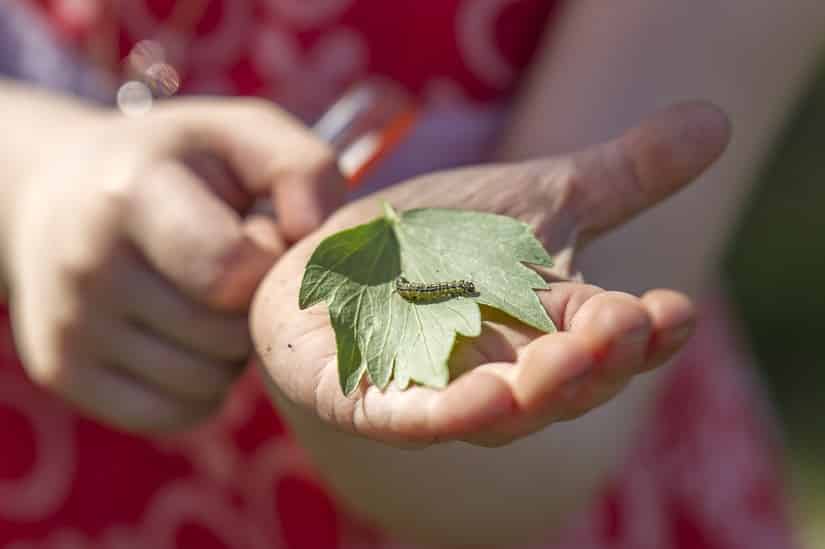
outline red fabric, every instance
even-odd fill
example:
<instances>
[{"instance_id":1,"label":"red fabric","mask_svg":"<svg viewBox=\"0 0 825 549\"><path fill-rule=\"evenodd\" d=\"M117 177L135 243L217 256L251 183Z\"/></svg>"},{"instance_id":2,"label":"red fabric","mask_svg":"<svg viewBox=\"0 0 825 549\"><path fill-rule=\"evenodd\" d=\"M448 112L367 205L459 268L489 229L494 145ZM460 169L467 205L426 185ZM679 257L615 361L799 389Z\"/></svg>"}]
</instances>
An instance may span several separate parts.
<instances>
[{"instance_id":1,"label":"red fabric","mask_svg":"<svg viewBox=\"0 0 825 549\"><path fill-rule=\"evenodd\" d=\"M301 114L315 115L348 85L367 74L390 77L422 97L445 90L471 101L486 102L509 98L560 1L556 0L421 0L415 1L347 0L206 0L205 9L192 18L192 24L174 25L173 0L87 1L97 8L78 9L74 0L29 0L47 13L61 36L87 51L106 29L114 25L119 58L126 57L138 41L152 38L167 47L172 65L181 73L184 92L215 91L235 95L264 95Z\"/></svg>"},{"instance_id":2,"label":"red fabric","mask_svg":"<svg viewBox=\"0 0 825 549\"><path fill-rule=\"evenodd\" d=\"M240 382L219 417L196 432L169 440L139 438L108 429L76 415L72 409L31 384L13 354L7 312L0 310L0 547L41 549L94 548L222 549L391 548L398 547L358 519L339 510L283 428L253 370ZM705 307L698 335L668 377L634 449L590 509L574 518L558 542L531 546L536 548L777 549L793 547L774 434L741 355L731 344L733 339L720 306Z\"/></svg>"}]
</instances>

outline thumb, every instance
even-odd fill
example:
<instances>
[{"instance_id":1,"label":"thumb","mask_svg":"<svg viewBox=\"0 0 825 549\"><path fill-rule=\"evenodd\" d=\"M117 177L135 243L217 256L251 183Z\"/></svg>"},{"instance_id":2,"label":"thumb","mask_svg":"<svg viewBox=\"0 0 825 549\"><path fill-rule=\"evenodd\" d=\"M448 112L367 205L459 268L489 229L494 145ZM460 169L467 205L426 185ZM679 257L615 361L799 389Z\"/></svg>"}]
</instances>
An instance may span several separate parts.
<instances>
[{"instance_id":1,"label":"thumb","mask_svg":"<svg viewBox=\"0 0 825 549\"><path fill-rule=\"evenodd\" d=\"M175 128L170 146L204 151L217 156L232 169L243 192L252 197L271 196L281 235L288 241L297 241L316 229L326 217L343 203L346 195L345 181L338 168L335 151L297 120L268 102L258 99L226 99L186 98L172 102L156 111L157 116L171 118L169 126Z\"/></svg>"},{"instance_id":2,"label":"thumb","mask_svg":"<svg viewBox=\"0 0 825 549\"><path fill-rule=\"evenodd\" d=\"M653 206L684 187L696 178L720 157L730 141L731 129L728 117L718 108L706 102L687 102L674 105L656 114L612 141L577 154L571 158L571 173L568 179L568 203L580 242L589 240L610 229L629 220L642 211Z\"/></svg>"}]
</instances>

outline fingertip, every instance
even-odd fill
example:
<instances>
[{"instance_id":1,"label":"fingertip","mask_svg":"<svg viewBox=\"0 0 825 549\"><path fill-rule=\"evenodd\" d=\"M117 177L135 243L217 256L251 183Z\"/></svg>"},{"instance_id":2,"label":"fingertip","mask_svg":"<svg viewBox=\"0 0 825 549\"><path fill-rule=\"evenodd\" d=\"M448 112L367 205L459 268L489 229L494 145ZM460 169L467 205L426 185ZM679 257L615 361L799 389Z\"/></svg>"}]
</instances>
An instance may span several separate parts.
<instances>
[{"instance_id":1,"label":"fingertip","mask_svg":"<svg viewBox=\"0 0 825 549\"><path fill-rule=\"evenodd\" d=\"M687 140L702 150L698 154L707 158L708 165L715 161L725 150L730 142L732 135L732 122L727 113L718 106L710 102L701 100L694 100L676 104L672 110L684 120L684 134Z\"/></svg>"},{"instance_id":2,"label":"fingertip","mask_svg":"<svg viewBox=\"0 0 825 549\"><path fill-rule=\"evenodd\" d=\"M278 258L286 251L286 245L276 223L270 217L263 215L256 215L254 214L247 217L244 221L244 225L243 229L245 234L262 249L267 250L273 257Z\"/></svg>"},{"instance_id":3,"label":"fingertip","mask_svg":"<svg viewBox=\"0 0 825 549\"><path fill-rule=\"evenodd\" d=\"M248 307L259 284L269 271L278 257L273 250L261 246L259 242L251 235L243 233L238 242L218 260L222 267L218 271L220 275L206 292L206 304L217 309L229 311L244 310Z\"/></svg>"},{"instance_id":4,"label":"fingertip","mask_svg":"<svg viewBox=\"0 0 825 549\"><path fill-rule=\"evenodd\" d=\"M695 329L696 317L695 306L687 296L670 290L652 290L643 296L642 300L649 312L653 325L653 332L647 353L648 358L644 367L645 372L663 364L688 342Z\"/></svg>"},{"instance_id":5,"label":"fingertip","mask_svg":"<svg viewBox=\"0 0 825 549\"><path fill-rule=\"evenodd\" d=\"M657 289L646 292L640 299L649 312L655 329L670 329L690 324L695 321L696 311L692 300L684 294L669 289Z\"/></svg>"},{"instance_id":6,"label":"fingertip","mask_svg":"<svg viewBox=\"0 0 825 549\"><path fill-rule=\"evenodd\" d=\"M345 179L335 162L325 162L320 168L306 173L298 172L284 175L275 185L273 197L280 227L283 237L290 242L296 242L320 227L330 214L340 207L345 201L347 189Z\"/></svg>"},{"instance_id":7,"label":"fingertip","mask_svg":"<svg viewBox=\"0 0 825 549\"><path fill-rule=\"evenodd\" d=\"M686 101L672 106L658 113L624 135L620 142L629 159L641 188L651 190L654 198L660 198L676 190L701 174L722 155L731 139L732 125L728 115L714 104L704 101Z\"/></svg>"}]
</instances>

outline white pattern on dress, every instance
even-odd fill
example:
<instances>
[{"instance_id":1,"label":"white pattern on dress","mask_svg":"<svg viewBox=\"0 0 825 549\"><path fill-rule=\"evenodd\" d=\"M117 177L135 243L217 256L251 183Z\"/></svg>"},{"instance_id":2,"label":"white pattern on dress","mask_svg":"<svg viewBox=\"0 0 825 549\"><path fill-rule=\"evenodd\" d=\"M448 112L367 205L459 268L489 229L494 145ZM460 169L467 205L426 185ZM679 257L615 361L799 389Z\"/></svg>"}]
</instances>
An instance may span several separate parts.
<instances>
[{"instance_id":1,"label":"white pattern on dress","mask_svg":"<svg viewBox=\"0 0 825 549\"><path fill-rule=\"evenodd\" d=\"M272 543L283 543L283 537L280 516L275 504L275 496L280 480L290 474L305 478L312 478L310 461L302 450L295 442L284 437L280 437L269 440L260 446L247 461L247 474L242 487L248 507L251 520L266 529L267 534Z\"/></svg>"},{"instance_id":2,"label":"white pattern on dress","mask_svg":"<svg viewBox=\"0 0 825 549\"><path fill-rule=\"evenodd\" d=\"M504 8L519 0L465 0L460 6L456 21L456 38L462 58L466 65L480 81L497 89L503 89L512 82L515 76L515 69L498 48L496 36L496 22Z\"/></svg>"},{"instance_id":3,"label":"white pattern on dress","mask_svg":"<svg viewBox=\"0 0 825 549\"><path fill-rule=\"evenodd\" d=\"M268 96L278 102L281 107L304 119L311 119L317 116L339 96L343 88L365 73L369 58L368 47L361 34L349 28L340 26L327 30L309 51L303 51L291 32L273 26L261 25L255 36L256 46L251 53L253 63L273 90Z\"/></svg>"},{"instance_id":4,"label":"white pattern on dress","mask_svg":"<svg viewBox=\"0 0 825 549\"><path fill-rule=\"evenodd\" d=\"M253 21L251 3L244 0L226 1L222 2L223 16L208 33L200 34L194 40L192 31L184 32L179 29L170 29L165 20L155 16L144 0L118 0L117 7L119 21L128 31L130 35L140 40L150 39L159 42L165 50L169 62L180 72L185 72L193 66L204 66L212 73L228 68L238 61L244 50L249 29Z\"/></svg>"},{"instance_id":5,"label":"white pattern on dress","mask_svg":"<svg viewBox=\"0 0 825 549\"><path fill-rule=\"evenodd\" d=\"M327 23L339 15L350 6L353 0L265 0L264 4L276 18L283 18L292 26L300 30L318 26Z\"/></svg>"},{"instance_id":6,"label":"white pattern on dress","mask_svg":"<svg viewBox=\"0 0 825 549\"><path fill-rule=\"evenodd\" d=\"M74 424L72 417L61 403L53 397L39 392L22 376L0 371L0 407L8 408L26 421L34 441L34 459L25 474L19 478L0 478L0 518L19 522L31 522L45 519L60 508L69 496L76 468L76 458L74 450Z\"/></svg>"},{"instance_id":7,"label":"white pattern on dress","mask_svg":"<svg viewBox=\"0 0 825 549\"><path fill-rule=\"evenodd\" d=\"M254 22L251 2L244 0L224 0L222 4L223 14L218 24L210 32L198 35L197 39L191 41L191 60L193 65L208 67L214 72L217 67L230 67L237 62L244 51L247 44L248 33Z\"/></svg>"},{"instance_id":8,"label":"white pattern on dress","mask_svg":"<svg viewBox=\"0 0 825 549\"><path fill-rule=\"evenodd\" d=\"M229 491L219 489L195 477L170 482L162 486L147 505L141 527L141 539L145 547L155 549L178 549L177 538L182 527L196 527L209 532L228 547L243 549L279 549L284 545L279 540L267 539L259 527L262 523L252 520L243 510L232 505Z\"/></svg>"}]
</instances>

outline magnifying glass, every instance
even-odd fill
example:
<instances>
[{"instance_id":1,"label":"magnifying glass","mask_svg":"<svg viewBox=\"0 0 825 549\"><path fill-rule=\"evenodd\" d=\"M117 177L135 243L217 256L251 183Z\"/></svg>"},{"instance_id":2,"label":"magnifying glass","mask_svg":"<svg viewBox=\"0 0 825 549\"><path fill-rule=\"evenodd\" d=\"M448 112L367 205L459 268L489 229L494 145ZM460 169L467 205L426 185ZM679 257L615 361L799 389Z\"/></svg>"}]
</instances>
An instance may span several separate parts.
<instances>
[{"instance_id":1,"label":"magnifying glass","mask_svg":"<svg viewBox=\"0 0 825 549\"><path fill-rule=\"evenodd\" d=\"M316 134L332 146L338 157L339 169L347 179L349 191L357 189L372 171L411 131L418 116L418 109L412 96L398 84L384 78L371 78L352 85L319 119L312 128ZM271 199L257 199L251 213L275 217L274 209Z\"/></svg>"}]
</instances>

